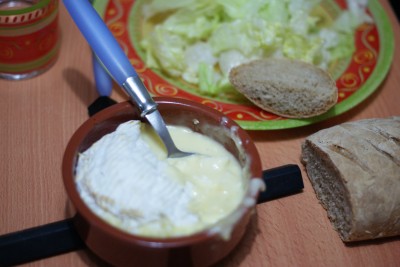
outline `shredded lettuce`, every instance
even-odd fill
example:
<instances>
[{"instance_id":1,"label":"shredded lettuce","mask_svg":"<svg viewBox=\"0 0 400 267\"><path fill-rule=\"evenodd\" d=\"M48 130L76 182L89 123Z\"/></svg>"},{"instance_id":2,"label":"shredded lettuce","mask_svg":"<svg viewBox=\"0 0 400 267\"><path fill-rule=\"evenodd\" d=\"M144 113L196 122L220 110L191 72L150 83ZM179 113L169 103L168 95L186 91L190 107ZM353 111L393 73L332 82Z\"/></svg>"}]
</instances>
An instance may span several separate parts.
<instances>
[{"instance_id":1,"label":"shredded lettuce","mask_svg":"<svg viewBox=\"0 0 400 267\"><path fill-rule=\"evenodd\" d=\"M198 86L200 93L213 96L225 91L229 88L228 76L230 69L240 64L256 59L270 57L283 57L305 61L327 69L333 60L349 57L354 51L353 31L360 23L373 21L365 12L367 0L348 0L348 10L344 11L331 25L320 26L320 19L313 10L320 4L321 0L175 0L168 1L160 0L153 0L143 6L144 19L158 21L141 42L141 46L145 52L146 63L149 67L161 70L169 76L181 78L187 82Z\"/></svg>"}]
</instances>

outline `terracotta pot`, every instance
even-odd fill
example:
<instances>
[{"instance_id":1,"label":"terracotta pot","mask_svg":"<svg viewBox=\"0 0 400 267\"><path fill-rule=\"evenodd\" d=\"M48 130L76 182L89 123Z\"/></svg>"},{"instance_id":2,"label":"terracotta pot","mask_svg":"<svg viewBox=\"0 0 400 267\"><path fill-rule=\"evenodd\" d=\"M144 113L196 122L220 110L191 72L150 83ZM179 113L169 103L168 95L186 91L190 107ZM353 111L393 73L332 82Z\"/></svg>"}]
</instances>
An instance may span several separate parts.
<instances>
[{"instance_id":1,"label":"terracotta pot","mask_svg":"<svg viewBox=\"0 0 400 267\"><path fill-rule=\"evenodd\" d=\"M125 102L114 105L98 113L86 121L73 135L65 151L62 168L64 184L68 195L76 212L74 219L75 228L82 239L91 250L101 258L115 266L208 266L216 263L228 254L237 244L245 232L251 213L254 208L259 190L251 190L250 181L261 180L262 170L259 155L253 142L246 132L233 121L217 111L204 105L181 99L175 98L160 97L154 99L158 104L158 108L167 124L185 126L211 137L225 146L239 161L243 168L249 168L247 198L246 203L237 208L231 216L228 221L232 221L236 216L228 239L223 238L219 233L213 233L208 230L188 236L176 238L147 238L130 234L113 227L95 215L85 204L80 197L74 182L74 171L79 153L84 151L104 135L113 131L119 124L132 119L140 119L135 107L129 102ZM237 144L239 139L241 144L239 150ZM236 138L232 138L233 131ZM219 227L227 226L223 223Z\"/></svg>"}]
</instances>

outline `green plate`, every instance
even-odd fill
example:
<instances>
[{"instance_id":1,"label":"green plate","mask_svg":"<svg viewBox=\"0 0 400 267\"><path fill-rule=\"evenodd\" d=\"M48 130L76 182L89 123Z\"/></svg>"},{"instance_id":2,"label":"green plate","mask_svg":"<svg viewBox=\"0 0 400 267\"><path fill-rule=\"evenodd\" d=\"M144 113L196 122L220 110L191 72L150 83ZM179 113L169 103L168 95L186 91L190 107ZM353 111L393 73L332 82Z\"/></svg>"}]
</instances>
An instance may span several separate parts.
<instances>
[{"instance_id":1,"label":"green plate","mask_svg":"<svg viewBox=\"0 0 400 267\"><path fill-rule=\"evenodd\" d=\"M334 64L330 71L336 80L339 98L337 104L325 114L307 119L287 119L264 111L246 101L238 101L234 98L215 98L207 97L197 94L195 87L179 80L172 79L155 70L146 67L143 61L143 52L138 45L143 29L141 25L140 7L146 1L142 0L132 1L123 0L103 1L98 0L94 2L94 6L106 23L123 48L148 89L153 96L168 96L184 98L204 104L219 110L234 120L245 129L252 130L269 130L293 128L312 124L342 114L362 102L377 89L387 74L391 64L394 51L394 42L393 31L387 15L378 0L369 0L368 11L374 21L373 24L363 24L355 31L354 38L356 50L351 57ZM321 10L332 17L336 16L341 9L345 7L344 0L323 0L321 4Z\"/></svg>"}]
</instances>

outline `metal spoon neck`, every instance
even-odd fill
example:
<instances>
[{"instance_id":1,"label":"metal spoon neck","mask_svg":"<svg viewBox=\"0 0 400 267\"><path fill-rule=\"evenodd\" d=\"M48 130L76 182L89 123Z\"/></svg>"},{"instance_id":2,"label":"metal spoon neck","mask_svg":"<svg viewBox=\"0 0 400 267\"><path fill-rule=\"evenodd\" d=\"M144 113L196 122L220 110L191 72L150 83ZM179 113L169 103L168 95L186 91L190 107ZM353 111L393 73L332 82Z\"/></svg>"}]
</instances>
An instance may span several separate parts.
<instances>
[{"instance_id":1,"label":"metal spoon neck","mask_svg":"<svg viewBox=\"0 0 400 267\"><path fill-rule=\"evenodd\" d=\"M178 158L188 156L193 154L194 153L184 152L178 149L173 141L171 136L163 120L161 115L157 109L145 115L146 119L158 134L165 146L167 151L167 154L168 158Z\"/></svg>"}]
</instances>

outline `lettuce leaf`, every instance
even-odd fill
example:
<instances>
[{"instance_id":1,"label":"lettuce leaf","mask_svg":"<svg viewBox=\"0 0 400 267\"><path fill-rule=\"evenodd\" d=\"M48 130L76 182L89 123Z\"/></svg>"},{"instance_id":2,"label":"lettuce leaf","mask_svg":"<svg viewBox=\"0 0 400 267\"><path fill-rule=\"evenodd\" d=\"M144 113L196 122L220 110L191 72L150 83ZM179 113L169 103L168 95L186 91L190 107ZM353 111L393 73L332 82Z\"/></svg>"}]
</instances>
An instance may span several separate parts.
<instances>
[{"instance_id":1,"label":"lettuce leaf","mask_svg":"<svg viewBox=\"0 0 400 267\"><path fill-rule=\"evenodd\" d=\"M173 0L169 1L153 0L143 6L143 13L146 20L160 21L153 28L151 32L144 37L141 44L146 56L146 64L151 68L159 69L173 77L178 77L190 83L197 85L202 94L214 96L225 91L229 88L228 76L231 68L250 60L268 57L284 57L306 61L327 69L331 61L350 56L354 50L353 37L354 29L361 23L371 21L370 17L365 13L366 0L348 0L349 10L343 12L332 25L321 27L318 23L320 19L312 12L321 0Z\"/></svg>"}]
</instances>

